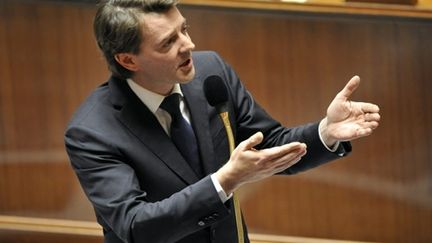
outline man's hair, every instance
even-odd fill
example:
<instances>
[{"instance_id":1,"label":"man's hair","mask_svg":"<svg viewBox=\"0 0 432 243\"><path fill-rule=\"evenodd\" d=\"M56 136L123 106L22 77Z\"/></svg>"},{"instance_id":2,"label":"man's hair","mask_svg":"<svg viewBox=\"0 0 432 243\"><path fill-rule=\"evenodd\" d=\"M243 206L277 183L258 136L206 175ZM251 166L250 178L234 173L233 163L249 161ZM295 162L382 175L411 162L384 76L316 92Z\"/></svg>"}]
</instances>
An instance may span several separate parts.
<instances>
[{"instance_id":1,"label":"man's hair","mask_svg":"<svg viewBox=\"0 0 432 243\"><path fill-rule=\"evenodd\" d=\"M102 0L99 5L93 24L94 32L98 46L102 51L107 62L109 68L113 75L124 79L132 77L133 72L125 68L115 60L115 55L119 53L129 53L138 54L140 45L142 42L141 18L139 17L144 13L151 13L149 12L163 13L167 11L178 3L178 0Z\"/></svg>"}]
</instances>

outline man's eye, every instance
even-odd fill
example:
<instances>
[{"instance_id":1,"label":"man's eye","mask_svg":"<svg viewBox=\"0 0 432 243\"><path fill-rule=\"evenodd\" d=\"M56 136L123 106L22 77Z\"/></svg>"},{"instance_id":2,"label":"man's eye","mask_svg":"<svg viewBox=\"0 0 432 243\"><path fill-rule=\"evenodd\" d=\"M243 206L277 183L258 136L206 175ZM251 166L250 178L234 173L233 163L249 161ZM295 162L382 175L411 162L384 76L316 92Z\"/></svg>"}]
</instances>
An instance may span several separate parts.
<instances>
[{"instance_id":1,"label":"man's eye","mask_svg":"<svg viewBox=\"0 0 432 243\"><path fill-rule=\"evenodd\" d=\"M187 33L190 26L186 24L185 24L182 29L182 33Z\"/></svg>"},{"instance_id":2,"label":"man's eye","mask_svg":"<svg viewBox=\"0 0 432 243\"><path fill-rule=\"evenodd\" d=\"M165 47L169 47L170 46L175 42L175 38L170 38L169 40L165 42L163 46Z\"/></svg>"}]
</instances>

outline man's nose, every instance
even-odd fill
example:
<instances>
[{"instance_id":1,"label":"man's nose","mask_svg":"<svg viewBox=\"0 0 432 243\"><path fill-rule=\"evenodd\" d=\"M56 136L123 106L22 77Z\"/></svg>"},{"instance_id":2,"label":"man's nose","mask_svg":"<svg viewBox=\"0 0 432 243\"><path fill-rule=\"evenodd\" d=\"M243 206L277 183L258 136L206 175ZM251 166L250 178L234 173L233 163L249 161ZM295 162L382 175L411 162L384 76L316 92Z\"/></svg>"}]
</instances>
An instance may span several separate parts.
<instances>
[{"instance_id":1,"label":"man's nose","mask_svg":"<svg viewBox=\"0 0 432 243\"><path fill-rule=\"evenodd\" d=\"M185 35L183 35L183 44L180 50L180 52L187 52L192 50L195 49L195 45L192 41L190 37L191 36Z\"/></svg>"}]
</instances>

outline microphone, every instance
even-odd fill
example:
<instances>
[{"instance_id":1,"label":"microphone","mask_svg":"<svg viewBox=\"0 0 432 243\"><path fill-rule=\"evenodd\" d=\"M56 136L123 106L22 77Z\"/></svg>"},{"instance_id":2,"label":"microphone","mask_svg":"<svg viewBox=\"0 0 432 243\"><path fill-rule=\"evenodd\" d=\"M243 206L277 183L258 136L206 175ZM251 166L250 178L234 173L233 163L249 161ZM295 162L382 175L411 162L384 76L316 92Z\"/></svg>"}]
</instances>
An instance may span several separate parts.
<instances>
[{"instance_id":1,"label":"microphone","mask_svg":"<svg viewBox=\"0 0 432 243\"><path fill-rule=\"evenodd\" d=\"M212 75L207 78L204 82L204 90L206 98L209 104L217 109L218 112L221 113L227 111L227 109L226 105L228 101L228 92L226 87L223 81L220 77L216 75Z\"/></svg>"},{"instance_id":2,"label":"microphone","mask_svg":"<svg viewBox=\"0 0 432 243\"><path fill-rule=\"evenodd\" d=\"M205 79L204 84L204 92L207 100L210 105L216 108L223 122L227 135L229 144L230 152L231 154L233 151L235 146L234 139L231 127L227 105L228 101L228 93L227 88L222 79L222 78L216 75L212 75Z\"/></svg>"},{"instance_id":3,"label":"microphone","mask_svg":"<svg viewBox=\"0 0 432 243\"><path fill-rule=\"evenodd\" d=\"M210 105L216 108L222 121L224 125L228 140L230 153L231 155L234 150L235 144L231 126L229 118L228 107L228 91L226 86L222 78L216 75L212 75L205 79L204 84L204 92L207 100ZM238 243L244 243L244 233L241 215L239 201L236 193L233 194L234 209L238 239Z\"/></svg>"}]
</instances>

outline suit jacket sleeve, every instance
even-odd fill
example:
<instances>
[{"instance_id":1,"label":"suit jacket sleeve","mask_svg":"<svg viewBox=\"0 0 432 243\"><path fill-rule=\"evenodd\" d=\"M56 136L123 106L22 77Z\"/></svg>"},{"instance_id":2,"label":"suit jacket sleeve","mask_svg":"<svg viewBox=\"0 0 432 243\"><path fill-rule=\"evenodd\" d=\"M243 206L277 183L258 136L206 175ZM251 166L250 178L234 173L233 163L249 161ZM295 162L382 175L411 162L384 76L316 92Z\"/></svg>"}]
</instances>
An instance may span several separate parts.
<instances>
[{"instance_id":1,"label":"suit jacket sleeve","mask_svg":"<svg viewBox=\"0 0 432 243\"><path fill-rule=\"evenodd\" d=\"M342 142L335 152L330 152L323 144L319 137L318 128L319 122L310 123L296 127L290 128L285 127L268 115L264 109L254 100L252 95L248 92L233 69L226 63L215 53L213 53L214 57L217 61L223 67L220 72L214 74L221 76L226 83L229 92L230 104L231 123L234 124L234 133L238 144L260 130L264 135L264 141L257 148L267 148L284 144L296 141L306 143L308 147L308 151L301 161L288 169L285 173L292 174L300 172L317 166L327 162L347 155L351 150L351 144L348 142Z\"/></svg>"}]
</instances>

